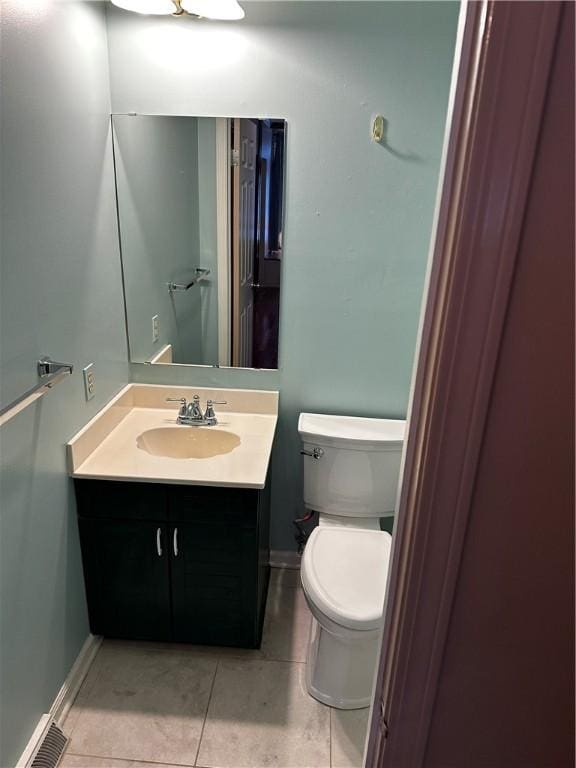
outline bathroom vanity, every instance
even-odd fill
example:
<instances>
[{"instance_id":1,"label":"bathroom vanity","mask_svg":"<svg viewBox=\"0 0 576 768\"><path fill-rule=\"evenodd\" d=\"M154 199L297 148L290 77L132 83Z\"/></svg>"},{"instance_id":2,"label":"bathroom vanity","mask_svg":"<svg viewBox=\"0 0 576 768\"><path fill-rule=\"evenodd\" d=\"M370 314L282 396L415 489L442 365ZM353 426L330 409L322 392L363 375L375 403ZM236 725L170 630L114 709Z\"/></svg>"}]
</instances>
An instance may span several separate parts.
<instances>
[{"instance_id":1,"label":"bathroom vanity","mask_svg":"<svg viewBox=\"0 0 576 768\"><path fill-rule=\"evenodd\" d=\"M276 422L278 393L231 390L216 390L130 385L68 444L70 468L74 481L91 632L108 637L254 647L260 644L269 572L270 485L268 479L268 466ZM227 396L227 410L219 411L219 425L200 428L176 425L177 409L165 402L168 396L190 397L192 393L217 399ZM217 434L233 434L238 441L222 440ZM207 441L213 447L205 457ZM154 440L141 437L152 432ZM159 441L158 431L166 435Z\"/></svg>"},{"instance_id":2,"label":"bathroom vanity","mask_svg":"<svg viewBox=\"0 0 576 768\"><path fill-rule=\"evenodd\" d=\"M92 633L111 637L256 647L260 641L268 577L269 487L259 490L84 480L75 480L81 545Z\"/></svg>"}]
</instances>

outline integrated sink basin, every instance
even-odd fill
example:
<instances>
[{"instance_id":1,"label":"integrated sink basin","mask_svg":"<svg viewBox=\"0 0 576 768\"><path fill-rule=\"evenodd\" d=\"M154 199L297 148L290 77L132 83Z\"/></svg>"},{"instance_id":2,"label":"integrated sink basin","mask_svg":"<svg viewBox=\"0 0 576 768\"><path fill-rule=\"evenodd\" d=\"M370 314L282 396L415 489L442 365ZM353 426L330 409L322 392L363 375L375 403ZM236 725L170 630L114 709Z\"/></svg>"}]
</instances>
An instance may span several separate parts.
<instances>
[{"instance_id":1,"label":"integrated sink basin","mask_svg":"<svg viewBox=\"0 0 576 768\"><path fill-rule=\"evenodd\" d=\"M278 393L273 391L226 389L140 384L133 383L128 385L67 444L70 474L77 479L179 484L259 489L265 489L278 412ZM218 424L198 427L178 424L179 404L184 397L190 403L197 394L203 411L208 401L227 401L218 405L216 411Z\"/></svg>"},{"instance_id":2,"label":"integrated sink basin","mask_svg":"<svg viewBox=\"0 0 576 768\"><path fill-rule=\"evenodd\" d=\"M223 430L215 430L211 427L179 426L181 427L162 427L146 430L137 437L137 447L151 455L156 456L179 459L205 459L232 452L241 442L240 437L234 433Z\"/></svg>"}]
</instances>

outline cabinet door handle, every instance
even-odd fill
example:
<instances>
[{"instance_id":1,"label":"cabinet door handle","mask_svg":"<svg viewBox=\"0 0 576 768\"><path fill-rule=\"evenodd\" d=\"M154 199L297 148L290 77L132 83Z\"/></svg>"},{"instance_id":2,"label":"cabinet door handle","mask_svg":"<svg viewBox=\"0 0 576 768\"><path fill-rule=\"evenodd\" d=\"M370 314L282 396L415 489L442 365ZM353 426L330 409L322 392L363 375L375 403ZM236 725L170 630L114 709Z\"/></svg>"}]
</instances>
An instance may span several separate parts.
<instances>
[{"instance_id":1,"label":"cabinet door handle","mask_svg":"<svg viewBox=\"0 0 576 768\"><path fill-rule=\"evenodd\" d=\"M179 556L178 555L178 528L175 528L173 534L173 552L175 557Z\"/></svg>"},{"instance_id":2,"label":"cabinet door handle","mask_svg":"<svg viewBox=\"0 0 576 768\"><path fill-rule=\"evenodd\" d=\"M162 556L161 535L161 528L159 527L157 528L156 537L156 542L157 554L160 558Z\"/></svg>"}]
</instances>

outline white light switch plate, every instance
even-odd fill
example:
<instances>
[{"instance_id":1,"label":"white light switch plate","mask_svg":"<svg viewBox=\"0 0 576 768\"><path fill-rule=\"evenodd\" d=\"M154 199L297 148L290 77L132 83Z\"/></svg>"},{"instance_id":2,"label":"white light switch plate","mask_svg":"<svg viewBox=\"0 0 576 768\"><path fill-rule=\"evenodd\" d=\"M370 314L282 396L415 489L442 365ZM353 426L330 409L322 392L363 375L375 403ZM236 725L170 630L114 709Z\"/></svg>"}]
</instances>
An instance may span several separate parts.
<instances>
[{"instance_id":1,"label":"white light switch plate","mask_svg":"<svg viewBox=\"0 0 576 768\"><path fill-rule=\"evenodd\" d=\"M154 343L159 340L159 316L155 314L152 318L152 342Z\"/></svg>"},{"instance_id":2,"label":"white light switch plate","mask_svg":"<svg viewBox=\"0 0 576 768\"><path fill-rule=\"evenodd\" d=\"M83 369L83 375L85 390L85 396L87 401L91 400L95 395L95 378L94 365L95 364L91 363Z\"/></svg>"}]
</instances>

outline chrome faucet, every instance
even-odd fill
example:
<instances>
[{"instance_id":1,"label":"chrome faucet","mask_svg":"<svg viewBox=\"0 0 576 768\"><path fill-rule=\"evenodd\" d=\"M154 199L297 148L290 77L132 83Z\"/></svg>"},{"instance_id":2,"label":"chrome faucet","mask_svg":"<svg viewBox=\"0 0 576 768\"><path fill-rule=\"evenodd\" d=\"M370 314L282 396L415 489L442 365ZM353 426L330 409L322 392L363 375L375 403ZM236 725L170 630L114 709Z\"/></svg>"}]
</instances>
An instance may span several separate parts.
<instances>
[{"instance_id":1,"label":"chrome faucet","mask_svg":"<svg viewBox=\"0 0 576 768\"><path fill-rule=\"evenodd\" d=\"M188 404L186 398L166 398L167 402L179 402L180 406L177 418L177 423L182 424L198 426L208 425L206 423L200 407L200 398L196 394Z\"/></svg>"},{"instance_id":2,"label":"chrome faucet","mask_svg":"<svg viewBox=\"0 0 576 768\"><path fill-rule=\"evenodd\" d=\"M228 401L214 401L210 399L207 400L206 409L204 415L200 406L200 399L198 395L194 395L192 401L188 403L186 398L166 398L166 402L179 402L180 406L177 418L177 423L185 425L196 426L215 426L218 422L213 407L214 404L226 404Z\"/></svg>"},{"instance_id":3,"label":"chrome faucet","mask_svg":"<svg viewBox=\"0 0 576 768\"><path fill-rule=\"evenodd\" d=\"M188 403L186 415L186 420L193 423L202 422L204 419L200 405L200 399L198 395L194 395L192 402Z\"/></svg>"}]
</instances>

